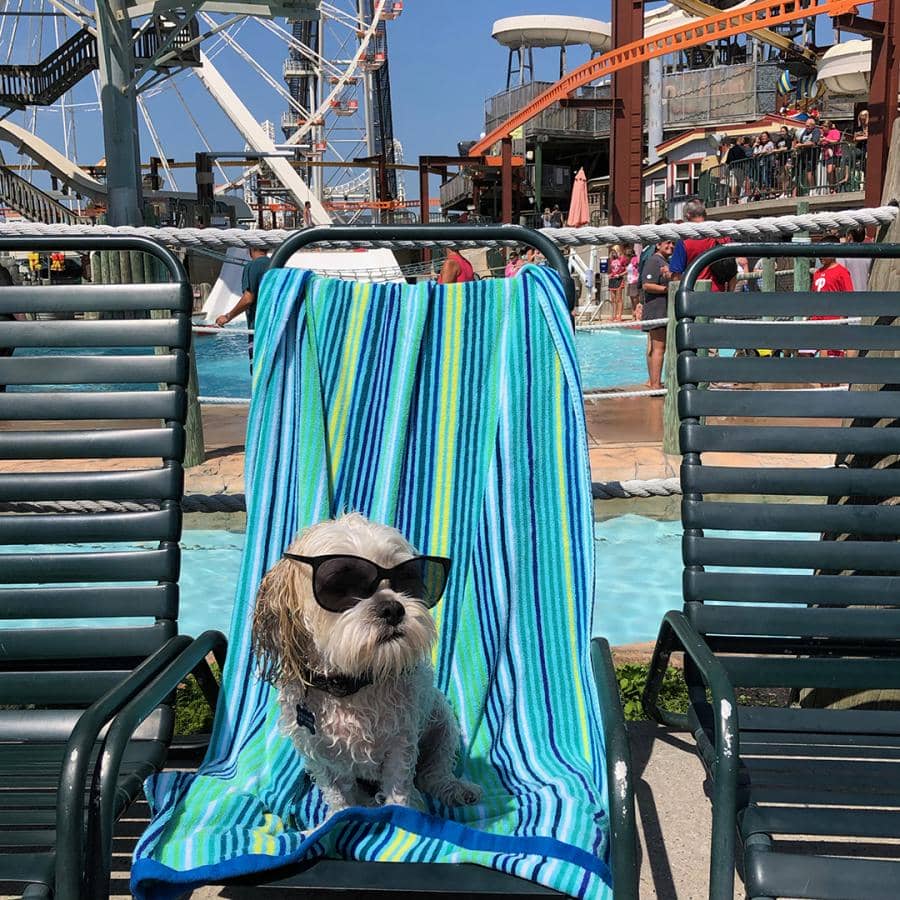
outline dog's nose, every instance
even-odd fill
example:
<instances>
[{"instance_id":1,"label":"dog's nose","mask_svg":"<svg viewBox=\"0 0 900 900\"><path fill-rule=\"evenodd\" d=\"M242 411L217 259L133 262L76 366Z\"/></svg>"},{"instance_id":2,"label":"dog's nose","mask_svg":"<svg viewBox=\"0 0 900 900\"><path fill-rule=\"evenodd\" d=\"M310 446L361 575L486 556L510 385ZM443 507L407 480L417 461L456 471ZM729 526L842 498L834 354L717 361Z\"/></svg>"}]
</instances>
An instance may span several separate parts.
<instances>
[{"instance_id":1,"label":"dog's nose","mask_svg":"<svg viewBox=\"0 0 900 900\"><path fill-rule=\"evenodd\" d=\"M390 625L395 626L404 618L405 612L404 606L395 599L386 598L379 601L376 607L375 612L378 618L382 619Z\"/></svg>"}]
</instances>

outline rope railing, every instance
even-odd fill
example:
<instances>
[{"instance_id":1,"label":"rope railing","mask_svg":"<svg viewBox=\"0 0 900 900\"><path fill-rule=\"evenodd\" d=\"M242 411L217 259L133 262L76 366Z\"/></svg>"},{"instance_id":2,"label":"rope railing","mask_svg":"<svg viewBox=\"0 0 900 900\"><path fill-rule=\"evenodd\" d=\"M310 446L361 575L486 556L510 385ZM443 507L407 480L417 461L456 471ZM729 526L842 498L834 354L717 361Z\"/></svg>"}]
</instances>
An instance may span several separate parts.
<instances>
[{"instance_id":1,"label":"rope railing","mask_svg":"<svg viewBox=\"0 0 900 900\"><path fill-rule=\"evenodd\" d=\"M681 223L676 224L543 229L541 233L557 244L567 247L629 243L651 244L667 239L730 237L738 241L756 241L803 233L818 233L861 227L879 227L891 224L899 213L896 206L882 206L873 208L747 219ZM117 226L77 224L73 225L12 222L0 225L0 237L19 236L98 236L109 235L146 237L170 247L191 249L201 247L224 249L232 247L272 249L281 245L293 232L284 229L262 230ZM399 239L366 240L361 236L366 228L360 226L360 236L352 241L323 241L316 245L324 249L368 248L411 249L426 247L476 247L497 243L496 239L468 240Z\"/></svg>"},{"instance_id":2,"label":"rope railing","mask_svg":"<svg viewBox=\"0 0 900 900\"><path fill-rule=\"evenodd\" d=\"M160 505L154 502L77 500L79 501L21 501L0 503L0 513L35 514L100 514L154 511L160 509ZM663 497L681 494L679 478L674 478L597 482L592 482L592 497L597 500ZM234 513L246 511L246 496L243 492L211 494L189 493L182 497L182 510L186 513Z\"/></svg>"}]
</instances>

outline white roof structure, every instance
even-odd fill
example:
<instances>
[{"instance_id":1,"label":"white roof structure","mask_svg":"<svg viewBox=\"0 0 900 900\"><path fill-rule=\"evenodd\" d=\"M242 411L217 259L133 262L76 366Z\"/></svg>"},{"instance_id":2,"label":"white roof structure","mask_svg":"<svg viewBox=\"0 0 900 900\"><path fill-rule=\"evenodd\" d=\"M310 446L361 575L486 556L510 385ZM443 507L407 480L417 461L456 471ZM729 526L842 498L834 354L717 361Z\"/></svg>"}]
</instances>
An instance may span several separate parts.
<instances>
[{"instance_id":1,"label":"white roof structure","mask_svg":"<svg viewBox=\"0 0 900 900\"><path fill-rule=\"evenodd\" d=\"M839 96L855 96L867 94L869 89L869 74L871 66L872 40L855 39L833 45L826 51L818 65L817 81L825 86L830 93Z\"/></svg>"},{"instance_id":2,"label":"white roof structure","mask_svg":"<svg viewBox=\"0 0 900 900\"><path fill-rule=\"evenodd\" d=\"M604 52L611 48L611 27L609 23L590 18L560 15L522 15L495 20L491 36L503 46L513 50L524 48L541 48L586 45L596 52Z\"/></svg>"}]
</instances>

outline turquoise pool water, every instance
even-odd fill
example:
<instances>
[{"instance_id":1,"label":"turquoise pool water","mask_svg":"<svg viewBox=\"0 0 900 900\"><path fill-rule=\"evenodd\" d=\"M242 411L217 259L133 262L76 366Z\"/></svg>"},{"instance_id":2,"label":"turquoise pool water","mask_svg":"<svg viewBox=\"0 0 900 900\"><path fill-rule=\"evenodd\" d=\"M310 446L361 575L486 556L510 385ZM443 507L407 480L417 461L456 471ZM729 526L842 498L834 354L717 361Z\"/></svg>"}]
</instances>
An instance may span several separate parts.
<instances>
[{"instance_id":1,"label":"turquoise pool water","mask_svg":"<svg viewBox=\"0 0 900 900\"><path fill-rule=\"evenodd\" d=\"M609 330L604 332L576 334L576 348L581 368L583 384L586 389L643 383L647 377L645 359L646 337L635 330L621 331ZM195 345L201 396L243 398L249 397L250 382L246 334L229 334L196 335ZM94 354L108 352L123 355L130 351L82 350L65 350L66 353ZM50 355L50 350L18 350L21 355ZM65 385L60 390L78 390L79 385ZM18 386L10 390L28 390L28 386ZM120 389L129 389L134 386L124 386ZM53 351L57 356L64 351Z\"/></svg>"},{"instance_id":2,"label":"turquoise pool water","mask_svg":"<svg viewBox=\"0 0 900 900\"><path fill-rule=\"evenodd\" d=\"M625 515L597 523L595 527L596 567L594 610L594 633L606 637L613 646L655 639L663 613L681 606L681 524L676 521L660 521L637 515ZM184 533L182 544L183 551L180 631L195 636L208 628L217 628L228 633L245 534L210 530L189 530ZM755 537L774 539L785 535L757 533ZM28 621L20 624L33 626L47 622ZM72 620L71 624L90 624L89 620ZM16 552L16 548L6 547L5 552ZM72 551L85 546L72 544ZM48 548L33 547L33 553Z\"/></svg>"}]
</instances>

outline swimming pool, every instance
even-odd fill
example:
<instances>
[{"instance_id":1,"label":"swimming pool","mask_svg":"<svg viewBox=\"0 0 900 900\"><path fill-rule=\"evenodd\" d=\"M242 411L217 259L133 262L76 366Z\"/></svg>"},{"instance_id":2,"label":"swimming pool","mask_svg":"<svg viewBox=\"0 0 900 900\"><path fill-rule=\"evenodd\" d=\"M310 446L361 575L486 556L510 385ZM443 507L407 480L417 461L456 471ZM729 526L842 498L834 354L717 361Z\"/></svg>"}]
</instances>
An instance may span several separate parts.
<instances>
[{"instance_id":1,"label":"swimming pool","mask_svg":"<svg viewBox=\"0 0 900 900\"><path fill-rule=\"evenodd\" d=\"M681 607L681 524L677 521L660 521L637 515L623 515L595 524L596 565L594 607L594 633L606 637L613 646L655 640L664 612ZM228 633L245 534L220 530L186 530L182 542L182 565L180 631L195 636L211 627ZM759 539L775 539L786 535L755 533ZM18 624L32 627L46 622L27 620ZM90 620L65 620L65 624L90 624ZM33 553L51 548L31 547ZM86 545L73 545L71 549L84 549ZM15 552L11 546L5 552Z\"/></svg>"},{"instance_id":2,"label":"swimming pool","mask_svg":"<svg viewBox=\"0 0 900 900\"><path fill-rule=\"evenodd\" d=\"M645 357L646 337L638 331L608 330L594 333L578 332L575 338L584 389L603 388L641 383L647 379ZM201 396L221 398L248 398L250 393L250 381L246 334L229 333L226 328L224 333L196 335L194 342ZM72 349L53 351L53 355L68 354L88 355L109 352L122 355L132 352L117 348L113 351L90 349ZM52 355L50 351L39 349L21 349L18 354L43 356ZM60 390L79 390L80 385L64 385ZM10 390L28 390L28 386L14 386ZM119 389L134 389L133 385L124 385Z\"/></svg>"}]
</instances>

